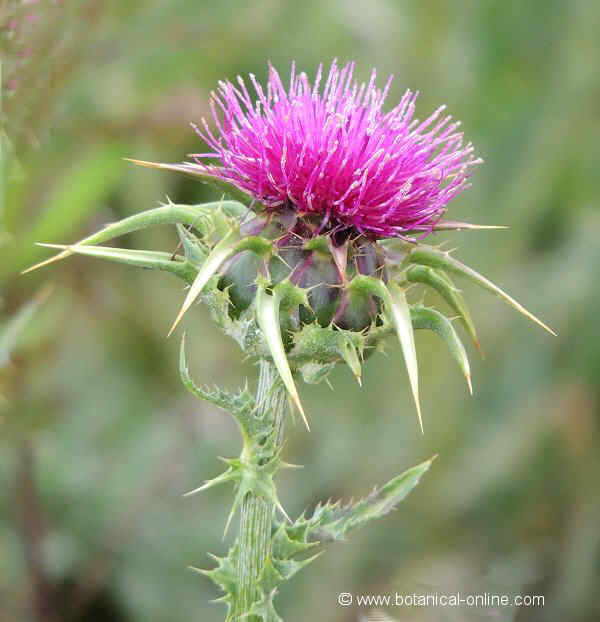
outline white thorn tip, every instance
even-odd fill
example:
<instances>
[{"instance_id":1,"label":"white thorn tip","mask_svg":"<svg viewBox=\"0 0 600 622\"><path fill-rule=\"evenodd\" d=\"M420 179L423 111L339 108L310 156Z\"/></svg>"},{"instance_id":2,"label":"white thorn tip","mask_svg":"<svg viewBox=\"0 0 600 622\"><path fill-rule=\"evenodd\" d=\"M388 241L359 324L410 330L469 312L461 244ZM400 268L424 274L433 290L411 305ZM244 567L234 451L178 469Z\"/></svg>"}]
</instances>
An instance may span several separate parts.
<instances>
[{"instance_id":1,"label":"white thorn tip","mask_svg":"<svg viewBox=\"0 0 600 622\"><path fill-rule=\"evenodd\" d=\"M66 249L54 256L42 261L35 264L21 271L21 275L29 273L53 263L67 257L71 254L68 249L68 246L51 245L43 243L36 243L37 246L52 248L61 248Z\"/></svg>"},{"instance_id":2,"label":"white thorn tip","mask_svg":"<svg viewBox=\"0 0 600 622\"><path fill-rule=\"evenodd\" d=\"M424 437L424 429L422 417L421 409L419 401L418 396L415 398L416 402L416 406L419 424L421 432L421 433Z\"/></svg>"},{"instance_id":3,"label":"white thorn tip","mask_svg":"<svg viewBox=\"0 0 600 622\"><path fill-rule=\"evenodd\" d=\"M206 489L207 485L207 483L204 484L197 488L187 492L182 495L184 497L189 497L194 495Z\"/></svg>"}]
</instances>

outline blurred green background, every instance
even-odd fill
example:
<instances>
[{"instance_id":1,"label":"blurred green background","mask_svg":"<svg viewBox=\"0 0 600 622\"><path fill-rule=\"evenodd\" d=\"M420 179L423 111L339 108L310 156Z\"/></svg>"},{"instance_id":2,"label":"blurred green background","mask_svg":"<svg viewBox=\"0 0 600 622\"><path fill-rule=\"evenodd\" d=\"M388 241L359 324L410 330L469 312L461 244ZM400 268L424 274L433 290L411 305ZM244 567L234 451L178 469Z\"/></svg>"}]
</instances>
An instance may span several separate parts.
<instances>
[{"instance_id":1,"label":"blurred green background","mask_svg":"<svg viewBox=\"0 0 600 622\"><path fill-rule=\"evenodd\" d=\"M470 399L459 372L436 337L418 333L426 434L420 436L398 347L368 361L362 391L345 368L332 374L333 392L325 385L300 387L313 430L291 425L285 458L306 468L284 473L280 481L283 504L292 516L328 497L353 497L437 452L440 456L429 474L399 510L334 547L281 591L279 607L287 620L357 621L367 610L338 607L337 593L543 593L544 609L391 609L397 620L422 622L488 620L593 622L600 619L600 347L598 321L600 106L599 3L586 0L467 0L461 1L325 0L61 2L0 2L3 79L0 269L3 331L0 346L0 622L167 622L223 620L214 586L185 567L210 565L206 552L223 553L221 535L232 492L218 489L186 500L180 494L219 472L216 456L236 455L239 435L227 416L192 399L180 385L177 370L178 338L164 338L183 297L183 287L171 277L77 257L25 277L17 272L49 254L36 241L71 242L105 223L157 205L162 200L196 203L215 197L207 188L172 174L133 168L122 157L176 161L201 148L188 124L206 114L209 93L219 79L250 71L264 78L269 59L285 74L292 59L310 73L322 61L355 59L362 78L376 65L381 76L396 74L391 101L408 87L420 90L420 115L446 102L486 162L474 175L473 188L451 205L450 218L510 226L509 230L446 235L462 259L500 284L559 332L553 339L499 301L467 286L466 290L487 356L483 361L473 352L475 395ZM198 306L186 318L193 374L200 380L234 387L257 372L211 324L206 310ZM177 244L173 229L129 235L121 245L169 250ZM52 282L54 291L38 309L25 306L48 293L39 289Z\"/></svg>"}]
</instances>

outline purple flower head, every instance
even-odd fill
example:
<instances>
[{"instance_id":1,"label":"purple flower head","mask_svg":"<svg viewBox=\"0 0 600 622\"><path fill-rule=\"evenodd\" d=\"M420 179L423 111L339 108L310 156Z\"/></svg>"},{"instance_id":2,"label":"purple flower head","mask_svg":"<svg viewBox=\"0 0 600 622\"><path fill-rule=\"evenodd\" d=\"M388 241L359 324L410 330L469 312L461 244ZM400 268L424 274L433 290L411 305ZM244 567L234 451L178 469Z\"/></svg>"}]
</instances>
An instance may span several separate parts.
<instances>
[{"instance_id":1,"label":"purple flower head","mask_svg":"<svg viewBox=\"0 0 600 622\"><path fill-rule=\"evenodd\" d=\"M430 233L445 211L447 204L467 186L471 167L481 161L474 158L471 143L464 145L458 122L443 114L444 105L422 121L414 118L417 94L407 90L394 108L387 112L382 109L391 84L391 76L382 91L375 86L376 72L372 72L369 82L360 84L353 78L354 62L339 68L334 60L326 78L321 65L312 84L305 73L297 74L293 65L288 89L284 86L277 71L270 65L266 90L250 75L256 95L251 95L243 79L238 76L237 85L229 81L220 81L218 92L212 94L211 108L217 132L212 131L205 119L197 132L214 151L194 156L203 171L230 183L252 195L268 209L275 210L290 206L302 216L315 215L322 221L322 229L355 231L372 238L401 237L410 232ZM214 157L221 161L219 166L205 162Z\"/></svg>"}]
</instances>

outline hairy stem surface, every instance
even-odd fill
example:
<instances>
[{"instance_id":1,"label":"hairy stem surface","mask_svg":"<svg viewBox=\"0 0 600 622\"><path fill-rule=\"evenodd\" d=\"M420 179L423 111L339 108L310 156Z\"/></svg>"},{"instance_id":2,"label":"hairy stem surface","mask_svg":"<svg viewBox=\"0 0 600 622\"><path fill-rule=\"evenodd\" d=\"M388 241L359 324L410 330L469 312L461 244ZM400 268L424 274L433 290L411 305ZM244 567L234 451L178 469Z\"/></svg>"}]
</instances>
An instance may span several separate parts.
<instances>
[{"instance_id":1,"label":"hairy stem surface","mask_svg":"<svg viewBox=\"0 0 600 622\"><path fill-rule=\"evenodd\" d=\"M233 609L233 619L237 620L247 612L253 603L259 598L258 579L271 550L271 534L274 509L273 503L248 492L242 503L239 538L239 562L237 570L238 582L238 590ZM257 416L271 422L276 440L274 451L281 447L284 421L288 406L286 392L274 364L261 359L256 401L258 406ZM241 618L250 622L255 622L260 619L254 616Z\"/></svg>"}]
</instances>

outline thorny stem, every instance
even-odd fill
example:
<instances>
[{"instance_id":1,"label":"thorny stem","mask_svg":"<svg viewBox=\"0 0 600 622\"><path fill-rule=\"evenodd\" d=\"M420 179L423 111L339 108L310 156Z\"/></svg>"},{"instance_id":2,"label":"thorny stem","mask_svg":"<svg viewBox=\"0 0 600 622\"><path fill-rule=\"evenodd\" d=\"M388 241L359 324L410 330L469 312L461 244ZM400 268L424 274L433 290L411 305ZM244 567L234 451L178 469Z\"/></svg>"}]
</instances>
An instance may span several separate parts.
<instances>
[{"instance_id":1,"label":"thorny stem","mask_svg":"<svg viewBox=\"0 0 600 622\"><path fill-rule=\"evenodd\" d=\"M272 503L249 492L242 502L239 538L239 562L237 570L238 590L232 612L234 621L242 620L250 622L256 622L257 618L242 617L259 597L257 580L271 551L271 535L274 507ZM275 450L281 446L283 435L283 427L288 405L286 392L275 367L271 362L261 360L256 400L258 407L257 416L272 420L276 441Z\"/></svg>"}]
</instances>

